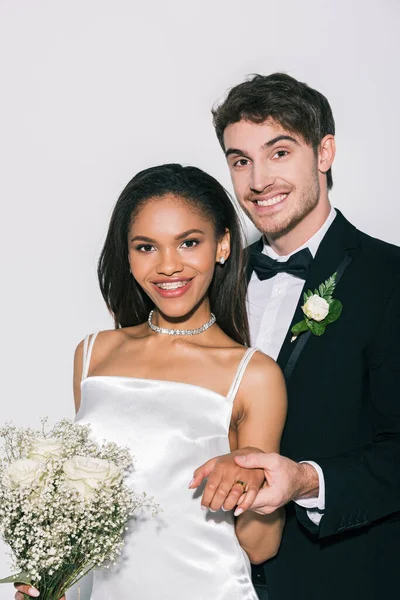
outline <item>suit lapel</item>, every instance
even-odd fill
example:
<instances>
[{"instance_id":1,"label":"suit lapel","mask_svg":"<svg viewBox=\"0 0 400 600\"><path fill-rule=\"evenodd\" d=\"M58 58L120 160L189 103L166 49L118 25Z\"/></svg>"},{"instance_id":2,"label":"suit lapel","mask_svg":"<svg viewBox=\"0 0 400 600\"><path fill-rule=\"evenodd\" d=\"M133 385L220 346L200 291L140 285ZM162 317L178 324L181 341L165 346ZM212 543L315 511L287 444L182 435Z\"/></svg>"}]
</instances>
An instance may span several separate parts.
<instances>
[{"instance_id":1,"label":"suit lapel","mask_svg":"<svg viewBox=\"0 0 400 600\"><path fill-rule=\"evenodd\" d=\"M302 309L303 301L303 293L308 290L314 290L323 282L338 271L339 266L347 266L344 260L346 256L352 257L357 247L357 229L345 219L341 212L337 210L337 216L328 230L319 247L316 255L310 267L309 274L303 288L294 316L290 325L279 355L277 361L280 366L284 370L301 337L300 335L295 342L291 342L292 336L291 329L294 324L302 320L304 316ZM301 353L304 349L305 345L302 344ZM311 334L308 339L315 337Z\"/></svg>"},{"instance_id":2,"label":"suit lapel","mask_svg":"<svg viewBox=\"0 0 400 600\"><path fill-rule=\"evenodd\" d=\"M289 328L277 360L278 364L284 369L301 336L295 342L291 343L292 334L291 329L294 324L302 320L304 316L301 307L303 304L303 292L310 289L314 290L323 282L336 272L346 255L352 256L357 246L357 229L345 219L341 212L336 209L337 214L333 222L325 235L311 264L308 276L306 280L296 308L295 313ZM250 280L252 270L248 269L248 280ZM260 240L254 244L260 244Z\"/></svg>"}]
</instances>

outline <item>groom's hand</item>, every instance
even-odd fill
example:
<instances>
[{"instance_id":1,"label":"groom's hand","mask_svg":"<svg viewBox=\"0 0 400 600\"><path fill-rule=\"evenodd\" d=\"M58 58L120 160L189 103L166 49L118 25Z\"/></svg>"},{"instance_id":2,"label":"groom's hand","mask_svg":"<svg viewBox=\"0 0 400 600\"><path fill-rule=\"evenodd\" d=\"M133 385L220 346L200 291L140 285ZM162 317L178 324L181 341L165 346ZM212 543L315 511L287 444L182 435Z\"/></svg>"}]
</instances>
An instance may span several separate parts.
<instances>
[{"instance_id":1,"label":"groom's hand","mask_svg":"<svg viewBox=\"0 0 400 600\"><path fill-rule=\"evenodd\" d=\"M214 512L220 509L227 511L232 510L236 507L238 500L242 497L241 509L239 514L235 510L235 515L240 514L251 506L264 482L264 474L262 468L249 470L242 468L235 462L234 457L239 454L262 453L262 449L246 447L218 457L211 459L202 465L194 472L194 476L189 485L189 489L197 488L206 477L207 481L203 492L201 504L203 509L209 509Z\"/></svg>"},{"instance_id":2,"label":"groom's hand","mask_svg":"<svg viewBox=\"0 0 400 600\"><path fill-rule=\"evenodd\" d=\"M256 498L250 509L260 514L270 514L292 500L318 496L319 488L318 474L312 465L305 463L298 463L276 453L262 454L235 455L235 461L240 467L251 469L263 468L265 479L265 485L258 493Z\"/></svg>"}]
</instances>

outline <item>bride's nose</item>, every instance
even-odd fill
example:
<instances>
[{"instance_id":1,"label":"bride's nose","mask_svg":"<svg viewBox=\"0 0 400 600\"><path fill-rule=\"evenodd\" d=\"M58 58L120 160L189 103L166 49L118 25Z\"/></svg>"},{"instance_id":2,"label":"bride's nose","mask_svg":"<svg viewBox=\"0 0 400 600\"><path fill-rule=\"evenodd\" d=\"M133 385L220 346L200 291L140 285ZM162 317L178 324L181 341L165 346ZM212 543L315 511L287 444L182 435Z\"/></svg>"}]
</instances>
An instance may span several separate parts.
<instances>
[{"instance_id":1,"label":"bride's nose","mask_svg":"<svg viewBox=\"0 0 400 600\"><path fill-rule=\"evenodd\" d=\"M159 261L157 265L157 273L162 274L169 276L173 275L175 273L183 271L183 266L181 257L178 251L174 249L166 249L159 254Z\"/></svg>"}]
</instances>

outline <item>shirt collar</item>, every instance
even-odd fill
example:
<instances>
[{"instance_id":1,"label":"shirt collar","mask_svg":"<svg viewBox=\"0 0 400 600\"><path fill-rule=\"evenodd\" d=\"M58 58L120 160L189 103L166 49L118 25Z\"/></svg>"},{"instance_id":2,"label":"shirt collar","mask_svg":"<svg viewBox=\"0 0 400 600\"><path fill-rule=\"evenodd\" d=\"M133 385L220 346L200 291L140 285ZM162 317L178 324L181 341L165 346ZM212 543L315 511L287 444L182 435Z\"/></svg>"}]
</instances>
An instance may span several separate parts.
<instances>
[{"instance_id":1,"label":"shirt collar","mask_svg":"<svg viewBox=\"0 0 400 600\"><path fill-rule=\"evenodd\" d=\"M264 241L263 253L275 260L285 261L291 256L295 253L303 249L308 247L314 259L317 252L319 246L330 226L334 220L337 214L336 210L332 206L330 212L326 220L322 226L309 240L289 254L284 256L279 255L273 250L269 244Z\"/></svg>"}]
</instances>

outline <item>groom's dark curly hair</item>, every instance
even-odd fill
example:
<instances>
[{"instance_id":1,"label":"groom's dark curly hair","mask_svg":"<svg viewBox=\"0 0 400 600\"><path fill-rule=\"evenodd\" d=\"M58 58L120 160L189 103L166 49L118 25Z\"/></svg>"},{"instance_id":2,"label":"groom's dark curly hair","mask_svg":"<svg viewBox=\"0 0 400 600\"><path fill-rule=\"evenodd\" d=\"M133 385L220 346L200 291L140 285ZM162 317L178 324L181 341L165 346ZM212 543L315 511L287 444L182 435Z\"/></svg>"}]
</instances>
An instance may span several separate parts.
<instances>
[{"instance_id":1,"label":"groom's dark curly hair","mask_svg":"<svg viewBox=\"0 0 400 600\"><path fill-rule=\"evenodd\" d=\"M276 73L266 76L256 74L244 82L232 88L223 102L212 109L214 127L221 146L225 152L223 135L225 130L228 125L244 120L256 123L264 123L269 118L277 122L289 132L297 134L316 151L322 139L329 134L335 135L335 125L331 108L327 99L318 91L284 73ZM328 190L332 188L333 182L331 169L326 173Z\"/></svg>"}]
</instances>

